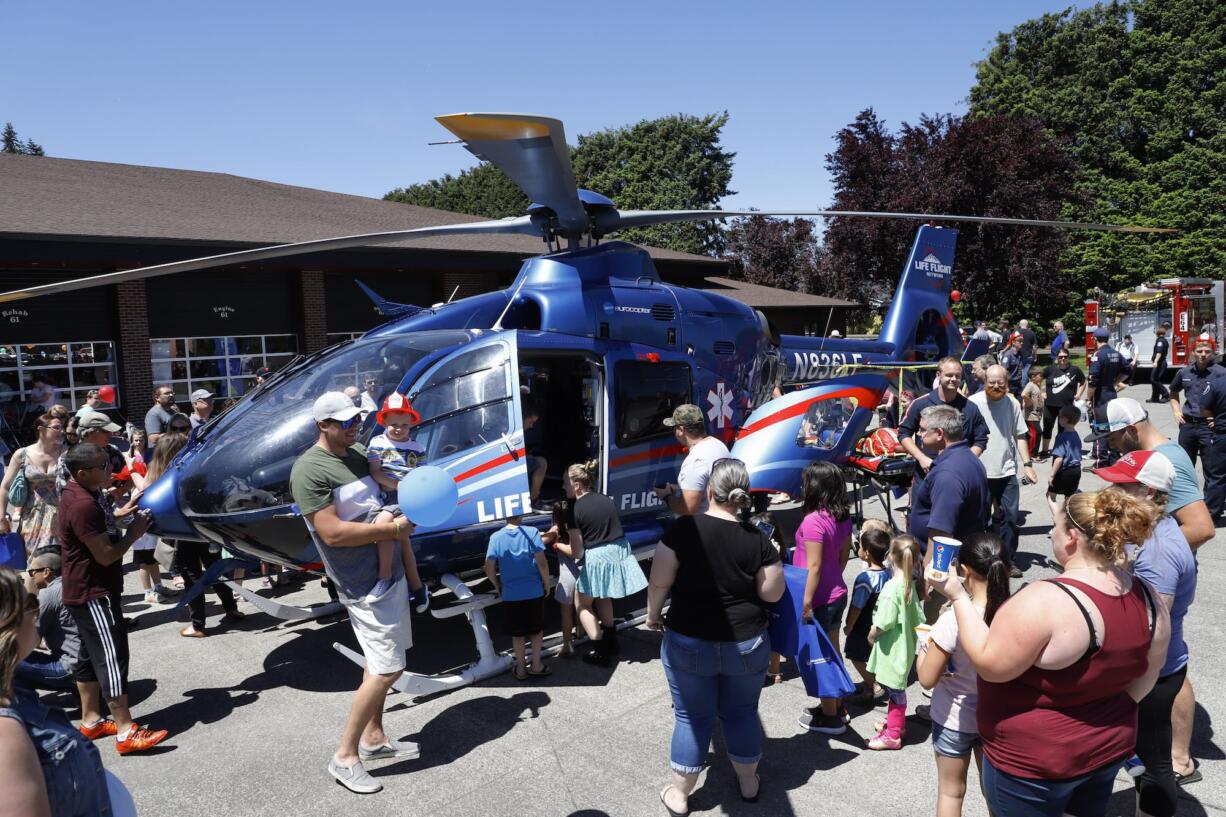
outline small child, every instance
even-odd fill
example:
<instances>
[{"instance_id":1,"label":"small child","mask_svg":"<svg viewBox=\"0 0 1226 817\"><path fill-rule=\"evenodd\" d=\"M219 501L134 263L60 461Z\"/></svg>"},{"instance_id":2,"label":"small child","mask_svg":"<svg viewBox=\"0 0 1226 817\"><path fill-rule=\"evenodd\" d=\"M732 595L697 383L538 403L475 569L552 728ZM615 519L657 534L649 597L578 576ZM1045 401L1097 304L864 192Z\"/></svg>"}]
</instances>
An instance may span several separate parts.
<instances>
[{"instance_id":1,"label":"small child","mask_svg":"<svg viewBox=\"0 0 1226 817\"><path fill-rule=\"evenodd\" d=\"M938 814L942 817L960 817L972 751L981 745L976 722L977 670L959 646L957 620L952 608L942 613L932 628L928 640L920 645L921 653L917 665L918 679L925 689L933 689L931 706L932 740L938 774ZM1010 596L1010 564L1005 555L1002 541L992 533L973 533L963 541L958 557L958 568L975 608L989 625L997 610Z\"/></svg>"},{"instance_id":2,"label":"small child","mask_svg":"<svg viewBox=\"0 0 1226 817\"><path fill-rule=\"evenodd\" d=\"M1052 461L1048 492L1048 499L1053 500L1059 495L1067 498L1078 491L1081 475L1082 441L1076 430L1076 426L1081 418L1081 411L1075 406L1064 406L1058 413L1059 432L1055 439L1051 452Z\"/></svg>"},{"instance_id":3,"label":"small child","mask_svg":"<svg viewBox=\"0 0 1226 817\"><path fill-rule=\"evenodd\" d=\"M542 535L545 545L556 550L559 565L558 580L554 596L560 607L563 642L558 657L571 657L574 653L574 638L576 626L575 591L579 572L579 568L574 556L574 551L570 545L566 521L568 501L564 500L554 504L552 511L552 527Z\"/></svg>"},{"instance_id":4,"label":"small child","mask_svg":"<svg viewBox=\"0 0 1226 817\"><path fill-rule=\"evenodd\" d=\"M385 400L382 409L377 415L377 422L385 428L384 433L373 437L367 447L367 457L372 479L385 490L383 506L372 521L378 523L389 523L401 514L396 497L399 482L414 468L424 463L424 449L409 437L411 428L420 422L420 415L414 410L406 397L393 391ZM411 542L410 527L406 527L398 544L415 611L422 614L429 608L430 596L419 575ZM378 557L378 580L367 598L379 598L390 589L392 582L395 539L377 543Z\"/></svg>"},{"instance_id":5,"label":"small child","mask_svg":"<svg viewBox=\"0 0 1226 817\"><path fill-rule=\"evenodd\" d=\"M1038 444L1041 438L1040 432L1044 405L1043 372L1034 366L1029 373L1029 381L1022 390L1022 404L1029 433L1028 435L1029 451L1035 452L1039 451Z\"/></svg>"},{"instance_id":6,"label":"small child","mask_svg":"<svg viewBox=\"0 0 1226 817\"><path fill-rule=\"evenodd\" d=\"M889 554L891 577L882 590L874 610L872 626L867 639L873 646L866 666L888 695L887 715L876 736L868 741L868 748L875 750L900 750L905 735L906 689L915 654L918 635L914 628L925 620L914 585L914 574L921 558L918 542L914 537L904 534L891 539Z\"/></svg>"},{"instance_id":7,"label":"small child","mask_svg":"<svg viewBox=\"0 0 1226 817\"><path fill-rule=\"evenodd\" d=\"M867 564L867 568L859 573L854 582L844 633L846 637L844 655L853 664L863 680L858 691L848 701L859 703L870 703L882 694L867 666L872 648L867 636L872 625L874 611L881 592L892 575L886 565L891 539L889 526L884 521L872 519L864 522L859 536L858 557Z\"/></svg>"},{"instance_id":8,"label":"small child","mask_svg":"<svg viewBox=\"0 0 1226 817\"><path fill-rule=\"evenodd\" d=\"M549 675L552 670L542 662L544 603L549 583L548 565L544 553L545 546L540 533L534 528L521 526L522 516L511 516L506 521L506 526L491 536L483 569L502 599L506 630L512 638L515 660L514 678L522 682L533 676L539 677ZM526 663L525 638L531 638L532 660L530 668Z\"/></svg>"}]
</instances>

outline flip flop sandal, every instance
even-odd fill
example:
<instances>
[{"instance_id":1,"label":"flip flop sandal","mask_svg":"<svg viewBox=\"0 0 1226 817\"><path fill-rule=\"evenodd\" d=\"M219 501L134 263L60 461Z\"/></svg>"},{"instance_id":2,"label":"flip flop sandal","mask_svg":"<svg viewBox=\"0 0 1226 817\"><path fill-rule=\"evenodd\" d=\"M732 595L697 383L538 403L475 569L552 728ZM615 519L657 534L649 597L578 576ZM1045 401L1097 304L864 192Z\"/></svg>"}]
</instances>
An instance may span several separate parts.
<instances>
[{"instance_id":1,"label":"flip flop sandal","mask_svg":"<svg viewBox=\"0 0 1226 817\"><path fill-rule=\"evenodd\" d=\"M1175 781L1177 786L1183 787L1203 780L1203 776L1198 766L1194 766L1193 771L1187 775L1182 775L1178 773L1174 773Z\"/></svg>"},{"instance_id":2,"label":"flip flop sandal","mask_svg":"<svg viewBox=\"0 0 1226 817\"><path fill-rule=\"evenodd\" d=\"M513 676L515 680L523 682L528 680L530 676L528 672L522 672L519 669L513 670Z\"/></svg>"},{"instance_id":3,"label":"flip flop sandal","mask_svg":"<svg viewBox=\"0 0 1226 817\"><path fill-rule=\"evenodd\" d=\"M534 677L543 677L551 675L552 669L547 665L543 665L542 670L538 671L530 669L527 670L527 675Z\"/></svg>"}]
</instances>

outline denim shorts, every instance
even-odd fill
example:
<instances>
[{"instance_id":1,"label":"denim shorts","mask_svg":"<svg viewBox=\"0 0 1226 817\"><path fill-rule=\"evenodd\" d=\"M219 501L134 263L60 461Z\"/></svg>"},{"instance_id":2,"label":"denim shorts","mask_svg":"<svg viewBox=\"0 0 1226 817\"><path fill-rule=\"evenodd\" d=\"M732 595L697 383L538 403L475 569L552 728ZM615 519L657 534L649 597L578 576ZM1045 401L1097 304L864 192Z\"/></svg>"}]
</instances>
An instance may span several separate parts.
<instances>
[{"instance_id":1,"label":"denim shorts","mask_svg":"<svg viewBox=\"0 0 1226 817\"><path fill-rule=\"evenodd\" d=\"M848 602L848 595L845 594L838 599L830 603L813 607L813 619L826 633L841 629L843 616Z\"/></svg>"},{"instance_id":2,"label":"denim shorts","mask_svg":"<svg viewBox=\"0 0 1226 817\"><path fill-rule=\"evenodd\" d=\"M969 756L973 749L982 744L978 732L965 732L946 727L933 720L931 731L933 749L938 754L946 757L957 758L963 758Z\"/></svg>"},{"instance_id":3,"label":"denim shorts","mask_svg":"<svg viewBox=\"0 0 1226 817\"><path fill-rule=\"evenodd\" d=\"M1106 815L1116 775L1122 764L1121 760L1076 778L1057 780L1021 778L996 769L985 754L981 779L985 797L992 812L999 817L1059 817L1066 814L1076 817L1102 817Z\"/></svg>"}]
</instances>

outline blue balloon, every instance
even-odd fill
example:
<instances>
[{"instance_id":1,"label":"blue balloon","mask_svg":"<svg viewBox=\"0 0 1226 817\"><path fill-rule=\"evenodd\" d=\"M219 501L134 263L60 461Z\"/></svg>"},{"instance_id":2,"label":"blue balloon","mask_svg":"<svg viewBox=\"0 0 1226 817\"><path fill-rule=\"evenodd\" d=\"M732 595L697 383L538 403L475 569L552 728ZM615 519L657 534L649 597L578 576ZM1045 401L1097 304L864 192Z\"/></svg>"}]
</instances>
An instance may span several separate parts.
<instances>
[{"instance_id":1,"label":"blue balloon","mask_svg":"<svg viewBox=\"0 0 1226 817\"><path fill-rule=\"evenodd\" d=\"M415 524L430 527L441 525L453 516L458 502L458 487L452 477L441 467L425 465L412 469L399 484L397 494L399 506L404 516Z\"/></svg>"}]
</instances>

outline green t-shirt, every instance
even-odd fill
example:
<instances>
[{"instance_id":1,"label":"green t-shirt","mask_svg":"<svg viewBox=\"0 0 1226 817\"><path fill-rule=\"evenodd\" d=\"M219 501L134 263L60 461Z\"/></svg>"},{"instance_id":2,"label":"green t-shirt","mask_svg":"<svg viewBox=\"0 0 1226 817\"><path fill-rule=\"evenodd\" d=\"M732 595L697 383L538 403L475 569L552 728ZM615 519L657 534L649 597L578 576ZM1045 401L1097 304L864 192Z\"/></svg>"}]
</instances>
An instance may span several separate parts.
<instances>
[{"instance_id":1,"label":"green t-shirt","mask_svg":"<svg viewBox=\"0 0 1226 817\"><path fill-rule=\"evenodd\" d=\"M360 443L350 447L343 458L337 456L317 445L312 445L295 463L291 472L290 481L291 493L303 516L313 513L333 502L335 489L361 479L370 475L366 449Z\"/></svg>"},{"instance_id":2,"label":"green t-shirt","mask_svg":"<svg viewBox=\"0 0 1226 817\"><path fill-rule=\"evenodd\" d=\"M882 631L874 644L866 668L874 674L879 684L895 689L905 689L914 659L918 637L914 628L924 620L918 594L913 586L909 605L903 594L910 583L900 578L892 578L881 591L874 610L872 624Z\"/></svg>"}]
</instances>

